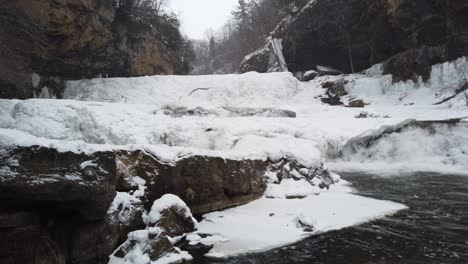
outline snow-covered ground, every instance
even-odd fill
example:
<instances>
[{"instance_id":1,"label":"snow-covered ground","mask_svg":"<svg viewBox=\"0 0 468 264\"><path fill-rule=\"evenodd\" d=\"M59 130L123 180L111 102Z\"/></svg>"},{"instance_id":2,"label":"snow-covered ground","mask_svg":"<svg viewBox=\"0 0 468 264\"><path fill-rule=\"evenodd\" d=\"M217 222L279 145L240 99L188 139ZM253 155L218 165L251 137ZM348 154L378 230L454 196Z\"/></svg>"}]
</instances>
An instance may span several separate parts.
<instances>
[{"instance_id":1,"label":"snow-covered ground","mask_svg":"<svg viewBox=\"0 0 468 264\"><path fill-rule=\"evenodd\" d=\"M350 169L391 173L409 169L419 170L423 169L464 173L468 172L468 119L455 127L440 127L430 133L422 129L410 129L399 134L388 135L377 144L354 155L330 159L330 153L337 153L349 140L386 126L396 125L408 119L431 120L468 117L468 108L462 94L440 105L433 105L451 95L468 80L468 63L465 57L456 61L434 66L429 82L408 82L392 84L390 76L382 76L378 65L362 74L348 75L344 77L349 95L343 98L345 102L358 97L367 104L365 109L323 105L319 98L326 91L320 86L323 82L343 77L319 77L307 83L298 82L290 73L281 73L210 76L159 76L131 78L96 79L69 82L65 94L66 100L39 99L22 101L16 100L0 100L0 145L43 145L64 151L89 152L106 149L144 149L167 163L192 154L218 156L235 159L262 158L278 159L285 157L295 160L309 168L324 162L332 169L346 170ZM280 245L292 243L308 235L355 224L403 209L402 205L360 197L350 193L349 188L336 189L316 195L315 190L303 189L309 196L304 199L275 199L263 198L250 204L218 213L209 214L200 224L200 232L222 235L223 239L214 239L217 243L210 254L214 256L228 255L268 249ZM299 216L313 223L314 232L307 232L293 223ZM269 186L269 192L278 193L278 188L293 189L301 183L293 182L281 187ZM282 114L285 110L295 111L296 119ZM370 118L355 118L364 114ZM170 115L174 108L178 115Z\"/></svg>"}]
</instances>

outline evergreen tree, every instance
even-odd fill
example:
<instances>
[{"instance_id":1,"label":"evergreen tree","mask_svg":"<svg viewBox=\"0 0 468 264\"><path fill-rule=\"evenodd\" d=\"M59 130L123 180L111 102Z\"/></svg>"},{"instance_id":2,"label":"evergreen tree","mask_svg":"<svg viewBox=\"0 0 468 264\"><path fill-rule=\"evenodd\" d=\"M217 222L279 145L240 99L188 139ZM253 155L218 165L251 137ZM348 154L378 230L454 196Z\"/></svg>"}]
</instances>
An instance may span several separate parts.
<instances>
[{"instance_id":1,"label":"evergreen tree","mask_svg":"<svg viewBox=\"0 0 468 264\"><path fill-rule=\"evenodd\" d=\"M244 0L238 0L238 5L236 9L237 10L232 11L232 14L234 17L240 24L241 25L248 22L249 20L249 4Z\"/></svg>"}]
</instances>

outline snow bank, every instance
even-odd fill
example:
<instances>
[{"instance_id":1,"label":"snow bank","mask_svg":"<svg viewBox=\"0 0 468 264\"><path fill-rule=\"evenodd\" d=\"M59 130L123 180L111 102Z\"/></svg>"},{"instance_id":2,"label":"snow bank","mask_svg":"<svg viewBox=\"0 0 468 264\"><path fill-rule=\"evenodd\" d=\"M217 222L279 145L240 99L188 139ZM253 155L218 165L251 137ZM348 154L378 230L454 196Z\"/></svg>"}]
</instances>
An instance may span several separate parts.
<instances>
[{"instance_id":1,"label":"snow bank","mask_svg":"<svg viewBox=\"0 0 468 264\"><path fill-rule=\"evenodd\" d=\"M199 223L198 234L211 234L219 236L224 239L216 243L206 256L222 258L243 254L268 250L297 242L309 236L332 230L336 230L358 224L390 214L406 208L405 206L397 203L372 199L351 194L344 181L340 185L334 186L328 191L323 192L319 195L314 195L301 199L272 199L264 198L245 205L219 212L210 213L204 216L204 220Z\"/></svg>"},{"instance_id":2,"label":"snow bank","mask_svg":"<svg viewBox=\"0 0 468 264\"><path fill-rule=\"evenodd\" d=\"M68 82L63 98L90 101L150 104L161 107L168 104L178 104L204 106L247 106L260 105L265 106L264 101L279 102L285 98L292 97L297 91L298 81L289 73L279 73L261 74L252 72L240 75L233 74L229 75L185 76L158 76L129 78L94 79Z\"/></svg>"},{"instance_id":3,"label":"snow bank","mask_svg":"<svg viewBox=\"0 0 468 264\"><path fill-rule=\"evenodd\" d=\"M280 199L291 198L302 198L306 197L310 195L317 195L321 193L322 189L317 186L313 186L303 179L299 180L289 179L283 179L280 184L269 184L265 192L265 196L268 198L276 198Z\"/></svg>"},{"instance_id":4,"label":"snow bank","mask_svg":"<svg viewBox=\"0 0 468 264\"><path fill-rule=\"evenodd\" d=\"M158 76L131 78L94 79L68 82L64 97L68 99L103 102L141 104L148 104L161 108L167 105L186 106L208 106L212 108L223 106L257 106L264 107L307 100L310 102L315 100L313 96L321 92L321 83L329 79L340 78L331 76L319 77L308 83L301 83L289 73L274 73L262 74L250 72L242 75L177 76ZM381 75L381 65L376 65L363 74L348 75L344 78L350 82L345 87L349 93L348 99L359 97L370 103L401 105L408 104L433 104L453 95L454 91L467 82L468 78L468 60L465 56L456 60L432 66L430 79L425 83L421 80L393 83L390 75ZM315 94L310 91L315 90Z\"/></svg>"}]
</instances>

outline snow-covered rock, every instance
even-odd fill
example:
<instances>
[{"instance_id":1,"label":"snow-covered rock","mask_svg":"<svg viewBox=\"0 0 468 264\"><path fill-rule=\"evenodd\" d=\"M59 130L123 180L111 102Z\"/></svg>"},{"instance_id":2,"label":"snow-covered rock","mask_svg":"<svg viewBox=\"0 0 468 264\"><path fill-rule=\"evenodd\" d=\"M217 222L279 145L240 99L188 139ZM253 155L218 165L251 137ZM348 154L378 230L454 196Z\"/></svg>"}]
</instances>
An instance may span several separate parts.
<instances>
[{"instance_id":1,"label":"snow-covered rock","mask_svg":"<svg viewBox=\"0 0 468 264\"><path fill-rule=\"evenodd\" d=\"M155 201L150 211L144 218L147 225L146 229L136 231L129 233L126 241L116 249L109 259L109 264L141 264L180 263L184 261L192 260L192 256L186 252L174 246L171 242L173 238L181 236L185 233L194 231L197 222L193 217L190 210L185 203L177 196L171 194L167 194Z\"/></svg>"}]
</instances>

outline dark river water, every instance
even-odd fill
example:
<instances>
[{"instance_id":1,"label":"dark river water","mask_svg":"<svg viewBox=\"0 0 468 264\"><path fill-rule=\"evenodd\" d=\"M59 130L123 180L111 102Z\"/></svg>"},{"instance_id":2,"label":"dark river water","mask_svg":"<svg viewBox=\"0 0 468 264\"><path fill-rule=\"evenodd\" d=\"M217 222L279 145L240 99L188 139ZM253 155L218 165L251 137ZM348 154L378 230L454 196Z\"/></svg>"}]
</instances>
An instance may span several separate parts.
<instances>
[{"instance_id":1,"label":"dark river water","mask_svg":"<svg viewBox=\"0 0 468 264\"><path fill-rule=\"evenodd\" d=\"M419 173L411 175L384 178L358 173L341 173L343 178L353 183L354 187L360 195L399 202L411 208L388 217L362 225L328 233L309 238L294 245L258 254L247 255L220 261L203 258L197 258L194 262L198 264L221 263L241 264L246 263L279 263L283 264L304 263L356 263L360 264L407 263L436 264L447 263L468 264L468 176L461 176L443 175L431 173Z\"/></svg>"}]
</instances>

